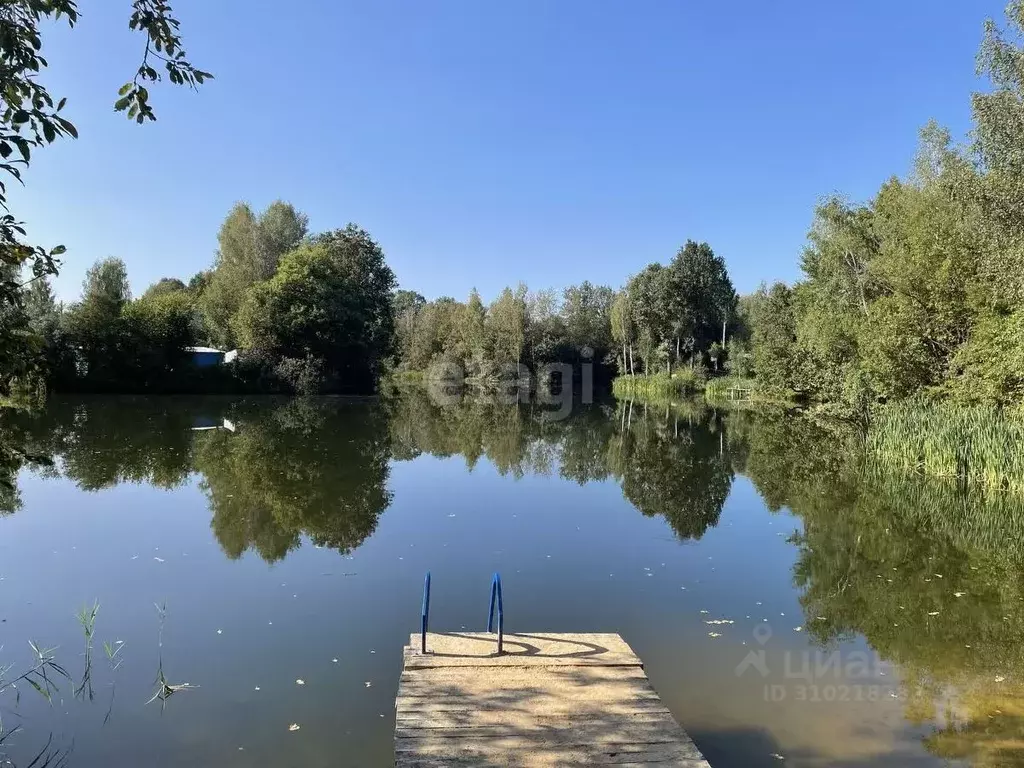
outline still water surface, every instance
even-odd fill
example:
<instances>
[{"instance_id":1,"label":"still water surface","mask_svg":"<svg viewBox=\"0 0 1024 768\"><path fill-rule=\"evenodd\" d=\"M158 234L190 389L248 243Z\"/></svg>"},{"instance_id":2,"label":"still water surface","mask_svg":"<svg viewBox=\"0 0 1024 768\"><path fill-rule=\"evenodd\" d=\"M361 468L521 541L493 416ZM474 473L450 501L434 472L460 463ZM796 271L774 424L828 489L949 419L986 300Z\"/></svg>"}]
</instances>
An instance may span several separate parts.
<instances>
[{"instance_id":1,"label":"still water surface","mask_svg":"<svg viewBox=\"0 0 1024 768\"><path fill-rule=\"evenodd\" d=\"M876 477L857 458L856 439L794 420L692 408L647 410L637 405L578 406L567 419L551 420L543 407L466 401L442 406L414 390L393 401L105 399L55 401L37 418L7 416L2 427L55 464L26 466L16 475L16 491L0 497L0 662L23 670L31 661L27 640L50 646L71 675L49 706L24 684L0 697L4 728L22 727L0 746L0 756L24 767L49 742L75 766L384 766L392 763L393 713L403 645L417 628L423 574L433 572L432 630L483 629L491 572L502 572L508 631L620 632L644 660L651 682L715 768L734 766L1024 766L1024 690L1021 686L1024 567L1007 500L977 500L947 486ZM84 682L85 642L74 612L99 601L90 679ZM169 683L194 686L151 702L160 668ZM109 662L102 643L121 649Z\"/></svg>"}]
</instances>

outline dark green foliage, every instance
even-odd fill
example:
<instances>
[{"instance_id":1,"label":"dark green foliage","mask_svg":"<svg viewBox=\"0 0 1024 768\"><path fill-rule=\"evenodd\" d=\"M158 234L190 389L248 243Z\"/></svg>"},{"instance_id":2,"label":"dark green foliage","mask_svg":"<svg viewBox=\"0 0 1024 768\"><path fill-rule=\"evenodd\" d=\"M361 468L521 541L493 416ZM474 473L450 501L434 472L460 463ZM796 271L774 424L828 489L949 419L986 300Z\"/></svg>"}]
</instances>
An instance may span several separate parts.
<instances>
[{"instance_id":1,"label":"dark green foliage","mask_svg":"<svg viewBox=\"0 0 1024 768\"><path fill-rule=\"evenodd\" d=\"M366 232L350 224L346 229L318 235L306 245L284 256L273 277L253 286L234 321L234 328L243 347L265 354L304 362L287 365L287 376L303 382L303 388L308 391L319 367L322 387L361 392L372 391L383 360L390 351L394 329L392 294L395 277L385 262L383 252Z\"/></svg>"},{"instance_id":2,"label":"dark green foliage","mask_svg":"<svg viewBox=\"0 0 1024 768\"><path fill-rule=\"evenodd\" d=\"M1024 51L1020 44L1024 23L1024 3L1012 2L1007 10L1009 29L1005 34L989 21L979 59L979 70L989 76L994 90L973 97L974 144L966 149L953 146L948 132L931 123L924 130L914 172L905 180L890 179L867 205L854 206L833 197L818 206L802 263L804 277L787 295L781 286L754 296L750 318L756 375L764 391L793 394L818 407L844 416L866 416L874 404L920 396L1019 409L1024 388L1024 336L1020 303L1024 298L1024 128Z\"/></svg>"},{"instance_id":3,"label":"dark green foliage","mask_svg":"<svg viewBox=\"0 0 1024 768\"><path fill-rule=\"evenodd\" d=\"M284 254L278 251L305 238L306 218L289 205L276 202L257 217L245 206L235 206L220 234L221 250L216 269L196 274L187 285L177 278L163 278L148 288L140 299L132 300L124 261L110 258L97 263L87 272L81 300L65 308L56 304L45 277L27 285L22 303L12 314L31 350L18 370L7 368L9 390L13 381L42 382L53 391L221 393L285 393L314 394L322 391L371 393L394 338L393 277L381 251L368 234L354 226L306 239L305 244ZM211 336L233 340L237 331L246 345L233 363L199 367L188 348L208 343ZM228 307L217 298L238 287ZM216 331L222 321L233 327Z\"/></svg>"},{"instance_id":4,"label":"dark green foliage","mask_svg":"<svg viewBox=\"0 0 1024 768\"><path fill-rule=\"evenodd\" d=\"M402 291L395 295L396 317L395 360L398 371L424 371L428 377L465 377L479 381L514 380L518 365L530 366L532 374L539 376L546 364L568 364L578 368L583 364L593 364L595 380L605 380L612 357L611 309L614 297L612 289L586 282L565 289L561 299L551 289L531 294L523 283L505 290L487 307L475 289L464 304L445 296L429 303L416 293Z\"/></svg>"},{"instance_id":5,"label":"dark green foliage","mask_svg":"<svg viewBox=\"0 0 1024 768\"><path fill-rule=\"evenodd\" d=\"M737 330L737 299L723 259L715 255L709 244L687 241L667 267L657 263L651 264L632 278L610 307L611 328L621 373L650 375L662 369L666 375L685 363L692 369L707 364L716 371L728 361L725 349L731 327L734 334ZM713 344L715 357L711 358Z\"/></svg>"},{"instance_id":6,"label":"dark green foliage","mask_svg":"<svg viewBox=\"0 0 1024 768\"><path fill-rule=\"evenodd\" d=\"M189 289L180 279L174 278L163 278L150 286L143 294L143 298L151 298L179 291L185 291Z\"/></svg>"},{"instance_id":7,"label":"dark green foliage","mask_svg":"<svg viewBox=\"0 0 1024 768\"><path fill-rule=\"evenodd\" d=\"M766 388L775 389L783 393L797 389L801 384L798 372L799 358L796 346L796 318L793 293L789 287L781 283L776 283L769 289L762 287L758 292L751 306L750 322L753 329L752 337L753 361L759 382Z\"/></svg>"},{"instance_id":8,"label":"dark green foliage","mask_svg":"<svg viewBox=\"0 0 1024 768\"><path fill-rule=\"evenodd\" d=\"M235 317L243 303L249 289L258 283L273 277L283 256L300 245L307 234L308 218L288 203L277 201L257 215L247 203L237 203L225 219L218 234L219 247L214 266L205 276L193 278L197 283L193 291L198 294L207 338L216 346L227 349L237 346L234 323Z\"/></svg>"}]
</instances>

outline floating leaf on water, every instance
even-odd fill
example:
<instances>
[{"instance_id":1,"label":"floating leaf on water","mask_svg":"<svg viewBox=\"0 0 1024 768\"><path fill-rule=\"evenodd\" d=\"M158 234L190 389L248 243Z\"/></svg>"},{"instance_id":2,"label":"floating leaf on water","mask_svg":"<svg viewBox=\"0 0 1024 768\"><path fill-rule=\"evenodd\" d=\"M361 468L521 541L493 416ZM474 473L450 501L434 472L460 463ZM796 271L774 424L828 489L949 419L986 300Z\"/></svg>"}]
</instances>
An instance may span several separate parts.
<instances>
[{"instance_id":1,"label":"floating leaf on water","mask_svg":"<svg viewBox=\"0 0 1024 768\"><path fill-rule=\"evenodd\" d=\"M292 723L294 724L289 725L288 730L292 732L297 731L300 729L300 725L296 723Z\"/></svg>"}]
</instances>

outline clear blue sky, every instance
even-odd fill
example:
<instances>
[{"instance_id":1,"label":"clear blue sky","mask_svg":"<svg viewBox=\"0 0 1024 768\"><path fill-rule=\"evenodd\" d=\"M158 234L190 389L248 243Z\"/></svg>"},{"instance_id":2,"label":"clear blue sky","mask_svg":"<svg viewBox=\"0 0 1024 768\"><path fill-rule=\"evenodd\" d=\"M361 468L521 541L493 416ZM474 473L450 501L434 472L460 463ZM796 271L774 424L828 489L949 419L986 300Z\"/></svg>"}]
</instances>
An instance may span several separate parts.
<instances>
[{"instance_id":1,"label":"clear blue sky","mask_svg":"<svg viewBox=\"0 0 1024 768\"><path fill-rule=\"evenodd\" d=\"M27 220L36 241L70 248L56 291L65 300L76 297L85 269L99 257L124 258L136 293L161 276L187 277L212 263L218 226L234 200L261 206L281 197L308 213L315 231L357 222L381 243L403 287L462 298L476 285L488 300L507 283L556 288L587 279L616 286L651 260L667 261L687 238L708 241L725 258L738 289L746 293L763 280L793 279L815 201L836 190L856 199L868 198L885 178L909 169L921 125L933 117L960 135L969 129L969 95L981 85L973 71L985 16L1002 19L1003 0L860 0L848 4L817 0L703 2L696 0L458 0L292 0L288 3L247 0L175 0L192 60L217 76L197 94L168 85L151 91L159 120L141 128L111 111L116 91L138 64L141 39L127 31L127 2L80 0L84 16L75 31L48 30L43 51L52 66L44 78L55 94L69 96L68 114L80 128L81 139L39 152L23 189L13 192L14 212Z\"/></svg>"}]
</instances>

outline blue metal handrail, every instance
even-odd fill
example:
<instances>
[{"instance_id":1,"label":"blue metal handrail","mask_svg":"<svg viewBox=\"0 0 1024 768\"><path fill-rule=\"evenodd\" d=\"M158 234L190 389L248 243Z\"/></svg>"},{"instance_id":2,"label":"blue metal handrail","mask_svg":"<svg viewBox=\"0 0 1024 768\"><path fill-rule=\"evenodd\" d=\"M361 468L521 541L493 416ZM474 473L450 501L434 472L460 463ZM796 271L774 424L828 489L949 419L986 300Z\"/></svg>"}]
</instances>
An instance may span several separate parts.
<instances>
[{"instance_id":1,"label":"blue metal handrail","mask_svg":"<svg viewBox=\"0 0 1024 768\"><path fill-rule=\"evenodd\" d=\"M421 614L421 653L426 653L426 641L429 613L430 592L431 576L429 570L425 577L424 583L423 598Z\"/></svg>"},{"instance_id":2,"label":"blue metal handrail","mask_svg":"<svg viewBox=\"0 0 1024 768\"><path fill-rule=\"evenodd\" d=\"M497 650L498 654L502 654L503 638L503 605L501 581L500 574L496 572L493 574L488 612L487 631L490 634L493 630L493 623L495 603L497 601L498 623L498 629Z\"/></svg>"}]
</instances>

